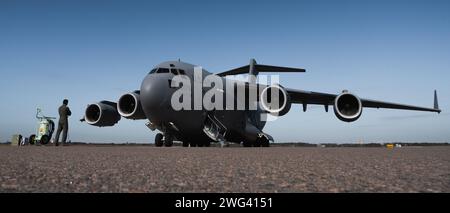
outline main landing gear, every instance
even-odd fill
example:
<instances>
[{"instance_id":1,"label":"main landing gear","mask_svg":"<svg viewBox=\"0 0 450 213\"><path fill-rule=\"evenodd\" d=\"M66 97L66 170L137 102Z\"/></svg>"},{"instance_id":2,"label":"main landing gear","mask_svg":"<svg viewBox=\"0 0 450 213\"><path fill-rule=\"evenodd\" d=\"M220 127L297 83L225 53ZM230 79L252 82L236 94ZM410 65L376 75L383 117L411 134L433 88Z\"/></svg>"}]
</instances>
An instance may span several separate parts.
<instances>
[{"instance_id":1,"label":"main landing gear","mask_svg":"<svg viewBox=\"0 0 450 213\"><path fill-rule=\"evenodd\" d=\"M155 138L155 146L158 147L172 147L173 145L174 137L172 134L164 133L166 134L158 133ZM259 135L255 141L243 141L243 147L270 147L270 139L266 136L262 134L260 135ZM211 142L207 141L200 142L183 140L185 141L182 141L182 146L185 147L209 147L211 146Z\"/></svg>"},{"instance_id":2,"label":"main landing gear","mask_svg":"<svg viewBox=\"0 0 450 213\"><path fill-rule=\"evenodd\" d=\"M257 141L243 141L243 147L270 147L270 141L266 136L262 135L255 140Z\"/></svg>"},{"instance_id":3,"label":"main landing gear","mask_svg":"<svg viewBox=\"0 0 450 213\"><path fill-rule=\"evenodd\" d=\"M164 147L169 147L173 146L174 137L172 134L164 133L166 134L158 133L155 137L155 146L157 147L161 147L166 146ZM211 146L211 142L209 141L198 142L194 141L188 141L184 140L186 141L182 141L182 146L185 147L209 147Z\"/></svg>"}]
</instances>

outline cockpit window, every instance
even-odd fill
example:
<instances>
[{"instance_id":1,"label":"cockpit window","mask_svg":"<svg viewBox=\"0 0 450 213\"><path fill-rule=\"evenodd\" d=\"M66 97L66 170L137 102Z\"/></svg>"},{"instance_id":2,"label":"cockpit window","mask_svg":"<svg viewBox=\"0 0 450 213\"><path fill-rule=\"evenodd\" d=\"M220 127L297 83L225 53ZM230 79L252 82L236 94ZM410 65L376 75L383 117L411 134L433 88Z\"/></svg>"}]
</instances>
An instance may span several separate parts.
<instances>
[{"instance_id":1,"label":"cockpit window","mask_svg":"<svg viewBox=\"0 0 450 213\"><path fill-rule=\"evenodd\" d=\"M165 68L159 68L157 72L158 73L169 73L169 69Z\"/></svg>"},{"instance_id":2,"label":"cockpit window","mask_svg":"<svg viewBox=\"0 0 450 213\"><path fill-rule=\"evenodd\" d=\"M181 69L179 69L179 74L181 75L185 75L185 71Z\"/></svg>"},{"instance_id":3,"label":"cockpit window","mask_svg":"<svg viewBox=\"0 0 450 213\"><path fill-rule=\"evenodd\" d=\"M152 69L149 73L150 74L152 74L156 72L157 68Z\"/></svg>"},{"instance_id":4,"label":"cockpit window","mask_svg":"<svg viewBox=\"0 0 450 213\"><path fill-rule=\"evenodd\" d=\"M178 75L178 73L177 69L173 69L172 67L171 72L172 74L177 75Z\"/></svg>"}]
</instances>

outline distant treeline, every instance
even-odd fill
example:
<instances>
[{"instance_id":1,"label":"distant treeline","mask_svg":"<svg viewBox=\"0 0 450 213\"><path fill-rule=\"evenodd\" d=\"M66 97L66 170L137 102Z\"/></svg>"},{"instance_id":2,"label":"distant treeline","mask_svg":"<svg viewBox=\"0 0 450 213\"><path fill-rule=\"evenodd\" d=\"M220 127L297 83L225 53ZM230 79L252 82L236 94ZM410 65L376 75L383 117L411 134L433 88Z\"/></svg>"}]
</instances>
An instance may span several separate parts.
<instances>
[{"instance_id":1,"label":"distant treeline","mask_svg":"<svg viewBox=\"0 0 450 213\"><path fill-rule=\"evenodd\" d=\"M402 146L449 146L450 144L450 143L429 143L425 142L411 143L400 142L380 143L322 143L318 144L302 143L290 142L288 143L276 143L275 146L285 146L306 147L383 147L387 145L388 144L398 144Z\"/></svg>"}]
</instances>

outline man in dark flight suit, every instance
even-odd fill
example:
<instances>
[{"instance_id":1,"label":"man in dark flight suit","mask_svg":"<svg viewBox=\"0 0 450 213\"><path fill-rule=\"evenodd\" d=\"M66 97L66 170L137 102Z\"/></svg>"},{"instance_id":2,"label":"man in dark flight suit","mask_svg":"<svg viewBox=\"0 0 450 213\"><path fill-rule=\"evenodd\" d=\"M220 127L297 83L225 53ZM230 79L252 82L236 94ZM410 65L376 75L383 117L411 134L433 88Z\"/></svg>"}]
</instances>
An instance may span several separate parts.
<instances>
[{"instance_id":1,"label":"man in dark flight suit","mask_svg":"<svg viewBox=\"0 0 450 213\"><path fill-rule=\"evenodd\" d=\"M63 131L63 135L62 140L63 144L65 143L67 139L68 127L68 116L71 116L71 112L68 106L68 100L66 99L64 99L62 107L61 105L58 110L60 118L59 119L57 132L55 138L55 145L58 146L59 144L59 138L61 131Z\"/></svg>"}]
</instances>

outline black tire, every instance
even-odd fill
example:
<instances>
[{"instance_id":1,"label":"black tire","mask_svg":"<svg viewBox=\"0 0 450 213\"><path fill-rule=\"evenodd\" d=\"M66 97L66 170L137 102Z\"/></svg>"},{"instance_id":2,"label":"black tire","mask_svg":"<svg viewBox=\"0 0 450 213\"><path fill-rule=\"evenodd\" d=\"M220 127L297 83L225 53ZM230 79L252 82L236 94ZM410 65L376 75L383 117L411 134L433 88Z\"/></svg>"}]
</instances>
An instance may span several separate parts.
<instances>
[{"instance_id":1,"label":"black tire","mask_svg":"<svg viewBox=\"0 0 450 213\"><path fill-rule=\"evenodd\" d=\"M164 139L164 144L166 147L170 147L173 146L173 136L172 136L168 134L167 133Z\"/></svg>"},{"instance_id":2,"label":"black tire","mask_svg":"<svg viewBox=\"0 0 450 213\"><path fill-rule=\"evenodd\" d=\"M198 147L204 147L204 142L200 142L196 145L198 145Z\"/></svg>"},{"instance_id":3,"label":"black tire","mask_svg":"<svg viewBox=\"0 0 450 213\"><path fill-rule=\"evenodd\" d=\"M264 147L270 147L270 142L266 137L262 137L261 140L261 146Z\"/></svg>"},{"instance_id":4,"label":"black tire","mask_svg":"<svg viewBox=\"0 0 450 213\"><path fill-rule=\"evenodd\" d=\"M190 147L196 147L197 145L198 144L192 141L189 142Z\"/></svg>"},{"instance_id":5,"label":"black tire","mask_svg":"<svg viewBox=\"0 0 450 213\"><path fill-rule=\"evenodd\" d=\"M162 147L164 143L163 142L163 135L161 133L157 133L159 134L156 134L155 139L155 146L158 147Z\"/></svg>"},{"instance_id":6,"label":"black tire","mask_svg":"<svg viewBox=\"0 0 450 213\"><path fill-rule=\"evenodd\" d=\"M262 144L261 139L262 138L258 138L253 144L253 147L261 147Z\"/></svg>"},{"instance_id":7,"label":"black tire","mask_svg":"<svg viewBox=\"0 0 450 213\"><path fill-rule=\"evenodd\" d=\"M30 136L29 139L29 144L34 145L35 144L35 140L36 136L34 134Z\"/></svg>"},{"instance_id":8,"label":"black tire","mask_svg":"<svg viewBox=\"0 0 450 213\"><path fill-rule=\"evenodd\" d=\"M189 147L189 142L185 141L183 141L183 145L181 146L185 147Z\"/></svg>"},{"instance_id":9,"label":"black tire","mask_svg":"<svg viewBox=\"0 0 450 213\"><path fill-rule=\"evenodd\" d=\"M47 145L50 141L50 137L47 135L43 135L40 140L40 144L43 145Z\"/></svg>"},{"instance_id":10,"label":"black tire","mask_svg":"<svg viewBox=\"0 0 450 213\"><path fill-rule=\"evenodd\" d=\"M209 141L208 141L204 143L205 148L206 147L210 147L211 146L211 142Z\"/></svg>"},{"instance_id":11,"label":"black tire","mask_svg":"<svg viewBox=\"0 0 450 213\"><path fill-rule=\"evenodd\" d=\"M252 143L249 141L244 141L243 143L243 147L252 147Z\"/></svg>"}]
</instances>

